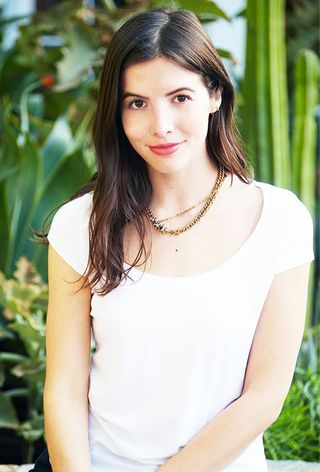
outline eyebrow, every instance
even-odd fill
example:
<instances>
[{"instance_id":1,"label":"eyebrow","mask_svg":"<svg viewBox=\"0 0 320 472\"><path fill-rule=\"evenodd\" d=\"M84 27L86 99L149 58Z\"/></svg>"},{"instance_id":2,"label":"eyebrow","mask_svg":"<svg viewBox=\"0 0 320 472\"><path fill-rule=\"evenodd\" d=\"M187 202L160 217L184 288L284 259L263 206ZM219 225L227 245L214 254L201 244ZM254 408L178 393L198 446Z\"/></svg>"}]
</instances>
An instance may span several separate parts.
<instances>
[{"instance_id":1,"label":"eyebrow","mask_svg":"<svg viewBox=\"0 0 320 472\"><path fill-rule=\"evenodd\" d=\"M181 87L177 89L166 94L165 95L166 97L178 92L185 90L187 90L195 93L195 90L192 89L188 87ZM130 96L136 97L144 99L148 99L150 98L137 94L135 94L131 92L128 92L124 93L122 98L123 100Z\"/></svg>"}]
</instances>

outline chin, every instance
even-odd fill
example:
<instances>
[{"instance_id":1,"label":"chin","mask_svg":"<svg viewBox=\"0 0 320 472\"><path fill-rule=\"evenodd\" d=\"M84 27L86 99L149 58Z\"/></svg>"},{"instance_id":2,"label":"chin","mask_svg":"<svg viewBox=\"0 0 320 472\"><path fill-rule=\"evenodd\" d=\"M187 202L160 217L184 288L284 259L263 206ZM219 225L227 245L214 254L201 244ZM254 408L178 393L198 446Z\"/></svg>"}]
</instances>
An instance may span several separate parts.
<instances>
[{"instance_id":1,"label":"chin","mask_svg":"<svg viewBox=\"0 0 320 472\"><path fill-rule=\"evenodd\" d=\"M178 172L188 167L188 165L189 161L178 162L177 160L175 163L173 158L166 158L168 159L155 163L146 162L148 167L150 171L155 172L157 172L163 174L170 174Z\"/></svg>"}]
</instances>

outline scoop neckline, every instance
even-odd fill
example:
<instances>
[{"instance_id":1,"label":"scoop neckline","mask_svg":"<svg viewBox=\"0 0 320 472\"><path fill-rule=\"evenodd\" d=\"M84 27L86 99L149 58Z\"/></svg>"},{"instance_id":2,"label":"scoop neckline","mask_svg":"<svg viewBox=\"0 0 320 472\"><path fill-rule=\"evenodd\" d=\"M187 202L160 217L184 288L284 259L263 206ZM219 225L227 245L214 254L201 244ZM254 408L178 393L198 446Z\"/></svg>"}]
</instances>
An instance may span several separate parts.
<instances>
[{"instance_id":1,"label":"scoop neckline","mask_svg":"<svg viewBox=\"0 0 320 472\"><path fill-rule=\"evenodd\" d=\"M263 205L259 219L255 227L249 236L235 253L220 265L206 271L195 274L180 276L170 276L154 274L140 270L133 266L128 274L130 278L131 272L142 278L143 276L147 279L154 280L165 280L176 281L191 280L198 278L205 277L219 272L223 270L232 263L249 248L260 232L264 224L268 202L266 187L266 183L257 181L253 179L252 182L253 183L262 190L263 200ZM123 265L126 270L130 265L124 260Z\"/></svg>"}]
</instances>

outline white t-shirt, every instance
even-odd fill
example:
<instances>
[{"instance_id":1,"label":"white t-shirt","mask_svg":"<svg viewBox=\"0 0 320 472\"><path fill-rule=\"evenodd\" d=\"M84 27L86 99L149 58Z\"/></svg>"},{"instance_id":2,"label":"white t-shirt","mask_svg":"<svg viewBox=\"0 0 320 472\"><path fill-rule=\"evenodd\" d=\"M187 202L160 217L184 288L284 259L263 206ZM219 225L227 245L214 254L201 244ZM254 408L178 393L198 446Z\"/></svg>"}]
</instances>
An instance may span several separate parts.
<instances>
[{"instance_id":1,"label":"white t-shirt","mask_svg":"<svg viewBox=\"0 0 320 472\"><path fill-rule=\"evenodd\" d=\"M106 296L99 296L93 291L91 307L92 335L96 349L91 358L89 401L89 438L92 467L92 472L153 472L188 443L216 415L239 397L242 390L249 353L258 321L274 275L313 260L313 222L309 211L292 191L254 180L253 184L263 189L264 202L261 216L253 232L237 252L223 264L209 271L192 276L170 277L148 274L134 268L128 273L132 279L123 279L120 285ZM92 202L92 192L62 206L54 216L48 238L54 248L74 270L83 274L88 260L88 224ZM224 472L267 472L267 466L261 433Z\"/></svg>"}]
</instances>

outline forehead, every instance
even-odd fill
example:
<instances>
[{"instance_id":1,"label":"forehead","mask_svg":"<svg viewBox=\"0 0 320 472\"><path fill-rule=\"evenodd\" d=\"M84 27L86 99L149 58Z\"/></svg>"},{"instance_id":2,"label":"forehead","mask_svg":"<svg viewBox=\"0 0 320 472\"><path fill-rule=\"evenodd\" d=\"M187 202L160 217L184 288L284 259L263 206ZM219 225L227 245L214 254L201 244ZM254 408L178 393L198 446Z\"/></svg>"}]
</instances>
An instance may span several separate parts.
<instances>
[{"instance_id":1,"label":"forehead","mask_svg":"<svg viewBox=\"0 0 320 472\"><path fill-rule=\"evenodd\" d=\"M130 65L125 68L122 75L122 85L123 91L128 91L136 93L154 89L166 91L183 86L194 88L203 88L204 86L201 75L180 66L166 58L156 58L154 59L135 64Z\"/></svg>"}]
</instances>

